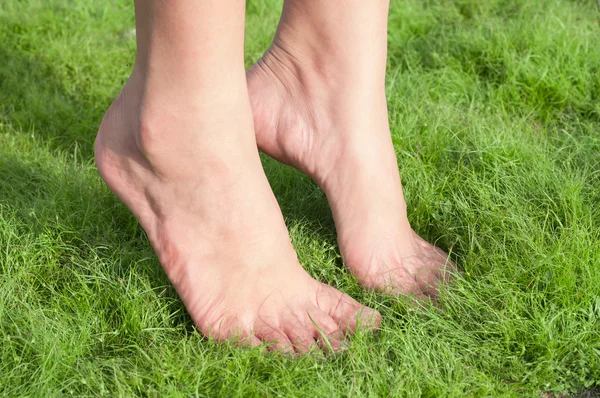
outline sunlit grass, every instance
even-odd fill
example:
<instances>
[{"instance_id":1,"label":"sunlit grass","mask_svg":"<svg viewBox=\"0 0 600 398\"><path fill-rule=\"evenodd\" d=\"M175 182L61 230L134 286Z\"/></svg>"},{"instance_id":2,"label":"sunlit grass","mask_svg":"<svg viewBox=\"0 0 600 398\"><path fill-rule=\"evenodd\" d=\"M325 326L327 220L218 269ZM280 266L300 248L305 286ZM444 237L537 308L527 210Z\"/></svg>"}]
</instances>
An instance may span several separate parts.
<instances>
[{"instance_id":1,"label":"sunlit grass","mask_svg":"<svg viewBox=\"0 0 600 398\"><path fill-rule=\"evenodd\" d=\"M414 308L403 300L364 292L342 268L325 196L305 177L264 157L264 165L284 213L299 257L310 273L378 309L385 316L380 334L355 336L348 351L330 360L314 355L294 360L203 340L166 279L138 223L102 183L92 161L92 143L101 118L128 75L134 58L133 13L130 1L3 0L0 11L0 396L92 395L307 396L533 396L549 391L566 394L600 386L600 16L595 1L537 0L393 0L389 39L388 94L392 130L412 223L419 234L451 251L465 276L442 296L439 307ZM250 65L267 48L276 27L280 1L254 0L248 6L246 62Z\"/></svg>"}]
</instances>

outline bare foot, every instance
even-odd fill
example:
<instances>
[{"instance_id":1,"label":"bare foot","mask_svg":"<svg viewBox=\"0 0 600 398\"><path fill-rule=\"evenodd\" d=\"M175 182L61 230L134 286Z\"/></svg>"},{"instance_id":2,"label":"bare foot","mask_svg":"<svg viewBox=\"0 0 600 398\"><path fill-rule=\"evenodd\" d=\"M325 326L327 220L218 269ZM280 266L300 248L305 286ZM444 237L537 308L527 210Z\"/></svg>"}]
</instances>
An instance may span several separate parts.
<instances>
[{"instance_id":1,"label":"bare foot","mask_svg":"<svg viewBox=\"0 0 600 398\"><path fill-rule=\"evenodd\" d=\"M454 267L445 252L422 239L412 229L407 218L397 162L390 134L383 76L378 73L368 73L349 67L350 61L340 68L328 63L326 54L314 55L318 40L312 46L298 47L281 26L272 48L246 73L254 116L257 141L260 149L277 160L301 170L315 180L326 194L332 209L338 235L338 242L346 266L350 268L364 286L392 293L408 293L419 297L436 295L440 281L445 278L446 269ZM296 37L307 37L306 31L303 35L296 33Z\"/></svg>"},{"instance_id":2,"label":"bare foot","mask_svg":"<svg viewBox=\"0 0 600 398\"><path fill-rule=\"evenodd\" d=\"M273 348L284 351L306 352L317 342L324 348L327 338L333 349L339 348L345 334L355 330L359 318L372 324L379 322L379 315L342 293L311 278L298 262L277 204L262 170L255 143L247 91L232 87L215 87L216 91L194 96L175 90L164 92L149 84L135 72L104 118L95 145L96 162L104 181L135 215L146 232L166 272L200 331L219 340L238 337L250 344L272 343Z\"/></svg>"}]
</instances>

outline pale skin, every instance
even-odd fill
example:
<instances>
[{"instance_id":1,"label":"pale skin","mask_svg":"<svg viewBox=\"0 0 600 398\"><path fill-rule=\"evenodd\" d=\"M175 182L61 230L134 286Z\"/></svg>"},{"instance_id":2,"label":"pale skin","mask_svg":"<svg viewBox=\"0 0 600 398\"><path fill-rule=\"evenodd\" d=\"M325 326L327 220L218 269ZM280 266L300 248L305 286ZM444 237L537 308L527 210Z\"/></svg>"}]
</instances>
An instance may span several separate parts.
<instances>
[{"instance_id":1,"label":"pale skin","mask_svg":"<svg viewBox=\"0 0 600 398\"><path fill-rule=\"evenodd\" d=\"M418 237L408 223L396 159L389 132L384 86L388 1L287 0L274 44L260 61L246 73L243 54L245 1L241 0L135 0L138 50L132 75L102 121L95 146L96 161L102 178L140 221L162 265L201 333L220 340L235 339L251 346L266 343L270 349L302 354L315 347L338 350L357 327L377 327L381 315L341 292L310 277L298 261L279 208L261 166L257 147L267 154L308 174L325 192L332 209L344 262L363 286L396 294L411 294L419 297L434 296L450 264L445 253Z\"/></svg>"}]
</instances>

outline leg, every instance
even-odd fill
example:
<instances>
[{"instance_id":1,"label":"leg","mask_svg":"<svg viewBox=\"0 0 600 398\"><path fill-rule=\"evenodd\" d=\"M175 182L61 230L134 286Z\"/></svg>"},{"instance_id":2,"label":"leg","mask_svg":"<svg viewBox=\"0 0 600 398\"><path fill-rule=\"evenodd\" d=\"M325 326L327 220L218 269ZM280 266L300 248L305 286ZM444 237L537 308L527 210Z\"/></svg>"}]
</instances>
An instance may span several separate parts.
<instances>
[{"instance_id":1,"label":"leg","mask_svg":"<svg viewBox=\"0 0 600 398\"><path fill-rule=\"evenodd\" d=\"M297 168L311 176L325 192L330 203L337 228L339 244L345 263L365 286L396 293L411 293L418 296L436 294L436 287L445 274L445 268L452 266L445 253L420 238L409 225L395 154L390 135L385 90L385 72L387 52L387 34L388 0L362 1L286 0L277 34L272 46L263 57L247 74L258 144L261 150L281 161Z\"/></svg>"},{"instance_id":2,"label":"leg","mask_svg":"<svg viewBox=\"0 0 600 398\"><path fill-rule=\"evenodd\" d=\"M239 337L250 343L274 342L276 348L303 351L318 339L319 334L310 317L337 342L343 333L356 325L356 314L375 315L344 294L311 278L298 263L277 204L263 172L257 152L243 62L244 0L136 0L138 52L132 75L102 121L95 145L96 162L101 175L107 184L130 209L141 223L163 266L198 328L205 334L220 339Z\"/></svg>"}]
</instances>

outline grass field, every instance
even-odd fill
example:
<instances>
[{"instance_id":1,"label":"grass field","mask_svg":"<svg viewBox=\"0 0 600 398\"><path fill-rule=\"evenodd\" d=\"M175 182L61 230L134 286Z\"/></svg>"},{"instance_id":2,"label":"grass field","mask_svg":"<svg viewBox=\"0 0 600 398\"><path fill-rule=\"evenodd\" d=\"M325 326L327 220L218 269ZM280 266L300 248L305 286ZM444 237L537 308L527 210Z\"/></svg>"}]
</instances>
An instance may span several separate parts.
<instances>
[{"instance_id":1,"label":"grass field","mask_svg":"<svg viewBox=\"0 0 600 398\"><path fill-rule=\"evenodd\" d=\"M356 335L348 351L329 360L316 355L295 359L209 342L199 335L164 275L141 228L127 210L102 183L93 164L92 145L100 119L128 76L135 53L133 8L130 0L1 0L0 5L0 396L301 396L305 397L338 396L561 396L572 393L593 395L600 385L600 13L595 0L392 0L389 37L388 94L393 135L413 227L425 237L451 250L465 277L442 296L440 308L413 308L403 299L377 296L362 290L343 269L326 199L314 184L297 172L264 157L265 169L284 213L299 257L311 274L379 310L385 318L379 335ZM274 32L281 3L273 0L248 0L246 60L249 66L267 47Z\"/></svg>"}]
</instances>

